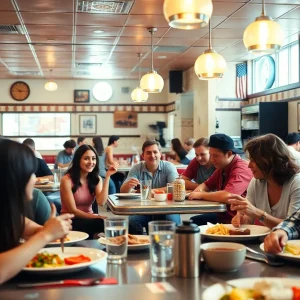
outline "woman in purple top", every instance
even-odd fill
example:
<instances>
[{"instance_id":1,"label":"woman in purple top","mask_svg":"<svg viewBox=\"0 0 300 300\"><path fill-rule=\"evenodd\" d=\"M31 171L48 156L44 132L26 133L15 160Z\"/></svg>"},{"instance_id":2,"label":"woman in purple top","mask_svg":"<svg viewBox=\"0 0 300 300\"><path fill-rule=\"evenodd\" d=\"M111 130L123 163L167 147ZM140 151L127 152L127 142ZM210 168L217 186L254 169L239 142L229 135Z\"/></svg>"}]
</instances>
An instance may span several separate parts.
<instances>
[{"instance_id":1,"label":"woman in purple top","mask_svg":"<svg viewBox=\"0 0 300 300\"><path fill-rule=\"evenodd\" d=\"M103 217L94 213L92 206L95 200L97 204L102 206L106 203L108 195L108 189L110 176L116 172L118 166L116 163L110 167L106 173L106 176L103 183L101 178L99 175L99 158L94 148L89 145L81 145L76 151L70 168L62 179L61 181L60 188L62 207L61 213L72 213L75 217L73 221L73 229L75 230L87 232L90 236L91 239L94 234L99 232L104 231Z\"/></svg>"}]
</instances>

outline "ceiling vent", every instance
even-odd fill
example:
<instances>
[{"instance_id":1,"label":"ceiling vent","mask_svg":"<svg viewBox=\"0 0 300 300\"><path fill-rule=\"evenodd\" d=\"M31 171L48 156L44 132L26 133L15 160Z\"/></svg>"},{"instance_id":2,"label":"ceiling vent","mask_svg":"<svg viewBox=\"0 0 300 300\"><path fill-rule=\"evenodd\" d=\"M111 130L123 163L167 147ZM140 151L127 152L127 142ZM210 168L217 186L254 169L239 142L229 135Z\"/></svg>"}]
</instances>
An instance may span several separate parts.
<instances>
[{"instance_id":1,"label":"ceiling vent","mask_svg":"<svg viewBox=\"0 0 300 300\"><path fill-rule=\"evenodd\" d=\"M76 63L75 65L76 69L81 69L96 68L100 68L102 65L102 63Z\"/></svg>"},{"instance_id":2,"label":"ceiling vent","mask_svg":"<svg viewBox=\"0 0 300 300\"><path fill-rule=\"evenodd\" d=\"M24 76L41 76L41 73L38 71L15 71L11 73L15 74L13 75Z\"/></svg>"},{"instance_id":3,"label":"ceiling vent","mask_svg":"<svg viewBox=\"0 0 300 300\"><path fill-rule=\"evenodd\" d=\"M0 25L0 34L24 34L24 32L21 25Z\"/></svg>"},{"instance_id":4,"label":"ceiling vent","mask_svg":"<svg viewBox=\"0 0 300 300\"><path fill-rule=\"evenodd\" d=\"M78 6L77 11L80 12L96 13L101 14L128 14L133 4L134 0L128 0L112 1L108 0L98 1L91 1L87 0L85 1L79 0L78 2Z\"/></svg>"}]
</instances>

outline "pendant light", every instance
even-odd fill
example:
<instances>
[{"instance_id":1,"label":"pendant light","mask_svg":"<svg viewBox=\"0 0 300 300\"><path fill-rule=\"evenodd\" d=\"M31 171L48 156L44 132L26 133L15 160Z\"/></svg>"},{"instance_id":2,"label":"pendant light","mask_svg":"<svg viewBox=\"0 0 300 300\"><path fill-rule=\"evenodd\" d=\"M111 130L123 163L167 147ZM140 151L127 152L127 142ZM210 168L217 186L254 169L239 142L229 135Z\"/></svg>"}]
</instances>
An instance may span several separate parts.
<instances>
[{"instance_id":1,"label":"pendant light","mask_svg":"<svg viewBox=\"0 0 300 300\"><path fill-rule=\"evenodd\" d=\"M143 90L139 85L138 87L133 90L131 94L131 99L135 102L143 102L147 101L148 97L148 93L144 91ZM140 75L140 59L142 55L141 53L138 53L139 62L138 66L139 78L139 83L141 78Z\"/></svg>"},{"instance_id":2,"label":"pendant light","mask_svg":"<svg viewBox=\"0 0 300 300\"><path fill-rule=\"evenodd\" d=\"M153 63L153 35L157 30L157 28L148 28L149 33L150 31L151 37L151 70L141 78L140 82L140 86L143 90L144 91L150 93L160 93L162 90L164 86L164 81L162 77L154 70Z\"/></svg>"},{"instance_id":3,"label":"pendant light","mask_svg":"<svg viewBox=\"0 0 300 300\"><path fill-rule=\"evenodd\" d=\"M188 30L206 26L208 23L211 17L213 9L212 0L165 0L164 2L163 9L165 17L171 27L179 29L184 29Z\"/></svg>"},{"instance_id":4,"label":"pendant light","mask_svg":"<svg viewBox=\"0 0 300 300\"><path fill-rule=\"evenodd\" d=\"M269 17L265 15L265 5L264 0L262 0L262 11L261 16L257 17L254 22L249 25L244 32L243 39L245 46L249 52L261 52L272 53L280 49L280 48L283 43L284 38L283 31L278 23L274 21Z\"/></svg>"},{"instance_id":5,"label":"pendant light","mask_svg":"<svg viewBox=\"0 0 300 300\"><path fill-rule=\"evenodd\" d=\"M50 81L46 82L45 86L44 86L47 91L56 91L58 88L57 84L52 80L48 80ZM50 77L52 78L52 69L50 69L50 73L51 73Z\"/></svg>"},{"instance_id":6,"label":"pendant light","mask_svg":"<svg viewBox=\"0 0 300 300\"><path fill-rule=\"evenodd\" d=\"M212 49L211 36L211 22L209 22L209 49L205 50L203 54L198 57L196 61L194 66L195 72L199 79L213 79L222 78L224 73L226 69L226 62L222 56Z\"/></svg>"}]
</instances>

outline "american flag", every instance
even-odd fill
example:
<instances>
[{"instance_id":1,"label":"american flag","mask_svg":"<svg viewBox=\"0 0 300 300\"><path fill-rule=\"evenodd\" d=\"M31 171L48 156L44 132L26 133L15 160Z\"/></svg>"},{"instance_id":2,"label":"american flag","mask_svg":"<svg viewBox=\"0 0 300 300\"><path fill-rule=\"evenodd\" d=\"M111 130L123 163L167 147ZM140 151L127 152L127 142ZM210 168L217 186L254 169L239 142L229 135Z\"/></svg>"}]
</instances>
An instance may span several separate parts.
<instances>
[{"instance_id":1,"label":"american flag","mask_svg":"<svg viewBox=\"0 0 300 300\"><path fill-rule=\"evenodd\" d=\"M245 99L247 96L247 63L245 62L246 63L241 63L236 65L236 94L237 98Z\"/></svg>"}]
</instances>

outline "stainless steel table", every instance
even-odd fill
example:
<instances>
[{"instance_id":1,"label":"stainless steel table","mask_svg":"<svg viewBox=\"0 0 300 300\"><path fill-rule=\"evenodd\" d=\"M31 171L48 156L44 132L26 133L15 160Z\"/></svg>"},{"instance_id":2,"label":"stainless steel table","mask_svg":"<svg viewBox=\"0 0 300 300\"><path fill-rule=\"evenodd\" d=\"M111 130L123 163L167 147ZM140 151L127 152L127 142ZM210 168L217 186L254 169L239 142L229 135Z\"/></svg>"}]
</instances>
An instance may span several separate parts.
<instances>
[{"instance_id":1,"label":"stainless steel table","mask_svg":"<svg viewBox=\"0 0 300 300\"><path fill-rule=\"evenodd\" d=\"M146 201L142 201L139 199L119 199L113 195L109 195L107 203L112 212L117 215L136 215L159 214L190 214L223 212L226 211L226 205L222 203L199 200L194 200L192 201L186 200L183 202L168 201L162 202L157 202L153 200Z\"/></svg>"}]
</instances>

